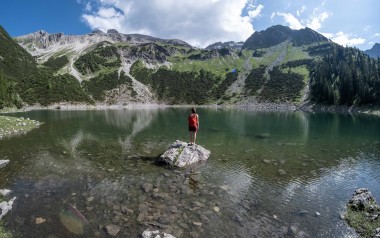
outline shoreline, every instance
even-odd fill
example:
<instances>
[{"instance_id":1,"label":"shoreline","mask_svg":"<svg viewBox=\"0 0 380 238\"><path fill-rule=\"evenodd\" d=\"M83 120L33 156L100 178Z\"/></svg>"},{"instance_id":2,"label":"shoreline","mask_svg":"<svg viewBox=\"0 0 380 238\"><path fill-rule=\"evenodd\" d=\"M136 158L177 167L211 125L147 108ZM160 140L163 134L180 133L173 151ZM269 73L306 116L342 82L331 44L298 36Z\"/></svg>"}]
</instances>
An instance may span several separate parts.
<instances>
[{"instance_id":1,"label":"shoreline","mask_svg":"<svg viewBox=\"0 0 380 238\"><path fill-rule=\"evenodd\" d=\"M20 109L10 108L1 109L0 114L4 114L42 110L60 110L64 111L87 110L97 110L120 109L142 109L165 108L187 108L191 107L204 108L229 109L233 109L262 112L293 112L297 111L306 112L322 112L337 113L360 114L364 114L380 116L380 106L367 105L365 106L355 106L333 105L306 104L299 106L295 104L287 103L268 103L248 102L250 103L224 104L208 104L204 105L184 104L180 104L170 105L162 103L136 103L124 105L120 104L114 104L110 105L106 104L97 104L93 105L87 104L80 104L60 103L52 104L48 106L35 105L31 106L27 106Z\"/></svg>"}]
</instances>

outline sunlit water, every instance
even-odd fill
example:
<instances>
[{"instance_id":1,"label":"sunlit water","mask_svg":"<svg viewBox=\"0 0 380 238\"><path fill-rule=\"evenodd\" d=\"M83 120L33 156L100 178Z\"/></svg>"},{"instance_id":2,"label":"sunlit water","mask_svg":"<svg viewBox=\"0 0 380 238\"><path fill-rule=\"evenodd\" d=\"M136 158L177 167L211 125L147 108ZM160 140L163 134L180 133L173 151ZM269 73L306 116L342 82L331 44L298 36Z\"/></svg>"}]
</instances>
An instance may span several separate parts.
<instances>
[{"instance_id":1,"label":"sunlit water","mask_svg":"<svg viewBox=\"0 0 380 238\"><path fill-rule=\"evenodd\" d=\"M105 225L114 224L122 227L117 237L138 237L147 228L158 229L180 237L288 237L288 226L295 226L299 235L305 234L311 237L357 237L355 233L338 215L345 210L345 204L357 187L368 187L376 199L380 201L380 118L375 116L353 115L289 113L266 113L231 110L199 109L200 127L197 143L212 151L208 162L183 169L177 169L157 164L156 159L175 139L188 140L187 123L188 109L170 109L75 111L38 111L14 114L43 122L42 126L25 135L0 141L0 159L8 159L12 162L0 171L0 188L9 188L17 198L13 210L5 219L5 227L17 237L106 237ZM144 184L151 184L154 188L146 192L143 188ZM36 218L47 219L43 224L36 224Z\"/></svg>"}]
</instances>

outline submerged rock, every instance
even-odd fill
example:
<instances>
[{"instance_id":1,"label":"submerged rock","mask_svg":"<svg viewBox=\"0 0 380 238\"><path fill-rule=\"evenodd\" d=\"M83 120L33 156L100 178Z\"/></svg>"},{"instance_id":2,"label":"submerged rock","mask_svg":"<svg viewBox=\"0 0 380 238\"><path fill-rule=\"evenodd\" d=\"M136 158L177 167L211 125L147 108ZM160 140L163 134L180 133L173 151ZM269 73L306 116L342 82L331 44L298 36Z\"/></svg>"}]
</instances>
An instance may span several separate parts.
<instances>
[{"instance_id":1,"label":"submerged rock","mask_svg":"<svg viewBox=\"0 0 380 238\"><path fill-rule=\"evenodd\" d=\"M1 219L11 210L12 210L13 203L16 198L15 196L14 198L13 198L7 202L8 201L4 201L0 203L0 219Z\"/></svg>"},{"instance_id":2,"label":"submerged rock","mask_svg":"<svg viewBox=\"0 0 380 238\"><path fill-rule=\"evenodd\" d=\"M9 162L9 160L0 160L0 168L2 168L6 166Z\"/></svg>"},{"instance_id":3,"label":"submerged rock","mask_svg":"<svg viewBox=\"0 0 380 238\"><path fill-rule=\"evenodd\" d=\"M146 230L142 233L142 238L176 238L173 235L165 233L162 233L158 230L156 230L152 231L148 229Z\"/></svg>"},{"instance_id":4,"label":"submerged rock","mask_svg":"<svg viewBox=\"0 0 380 238\"><path fill-rule=\"evenodd\" d=\"M179 167L183 167L200 161L206 161L209 157L211 152L208 150L199 145L189 145L185 142L178 140L171 145L170 145L167 151L162 155L161 155L159 159L171 165Z\"/></svg>"},{"instance_id":5,"label":"submerged rock","mask_svg":"<svg viewBox=\"0 0 380 238\"><path fill-rule=\"evenodd\" d=\"M105 227L105 228L107 232L110 236L116 236L119 232L121 228L122 227L112 224L110 224Z\"/></svg>"},{"instance_id":6,"label":"submerged rock","mask_svg":"<svg viewBox=\"0 0 380 238\"><path fill-rule=\"evenodd\" d=\"M0 189L0 193L2 196L6 196L10 194L11 192L11 190L5 189Z\"/></svg>"}]
</instances>

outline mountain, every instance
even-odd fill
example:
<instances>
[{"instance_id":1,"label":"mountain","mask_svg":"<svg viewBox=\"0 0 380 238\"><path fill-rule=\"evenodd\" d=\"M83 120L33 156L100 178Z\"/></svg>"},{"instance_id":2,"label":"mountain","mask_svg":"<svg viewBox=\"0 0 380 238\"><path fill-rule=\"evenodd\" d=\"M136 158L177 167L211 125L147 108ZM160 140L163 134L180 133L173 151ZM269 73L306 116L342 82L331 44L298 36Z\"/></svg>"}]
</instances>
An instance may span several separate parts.
<instances>
[{"instance_id":1,"label":"mountain","mask_svg":"<svg viewBox=\"0 0 380 238\"><path fill-rule=\"evenodd\" d=\"M245 42L239 42L230 41L226 42L217 42L210 45L205 48L205 49L210 50L220 49L224 48L228 48L232 49L241 50L244 43Z\"/></svg>"},{"instance_id":2,"label":"mountain","mask_svg":"<svg viewBox=\"0 0 380 238\"><path fill-rule=\"evenodd\" d=\"M242 48L249 50L254 50L262 48L268 48L279 44L286 41L291 42L295 46L309 45L314 43L321 42L330 42L327 38L309 28L302 29L298 30L293 30L286 26L276 25L269 28L263 31L255 32L246 40Z\"/></svg>"},{"instance_id":3,"label":"mountain","mask_svg":"<svg viewBox=\"0 0 380 238\"><path fill-rule=\"evenodd\" d=\"M65 101L70 102L87 102L91 99L85 94L77 80L72 76L67 74L56 76L49 70L40 68L36 62L34 57L12 39L2 26L0 26L0 109L4 107L10 107L15 106L19 108L26 105L36 104L47 105L52 103Z\"/></svg>"},{"instance_id":4,"label":"mountain","mask_svg":"<svg viewBox=\"0 0 380 238\"><path fill-rule=\"evenodd\" d=\"M250 104L258 102L300 105L308 103L346 105L380 104L380 60L371 59L363 52L357 49L338 45L309 28L294 31L288 27L278 25L252 34L244 43L220 42L211 45L205 49L199 49L177 39L164 39L136 34L123 34L111 29L106 32L97 30L86 35L67 35L40 31L13 39L2 29L3 40L0 45L0 88L6 97L0 97L3 106L15 105L19 106L39 104L46 105L57 103L81 103L126 105L136 103L197 104ZM10 63L16 60L17 64Z\"/></svg>"},{"instance_id":5,"label":"mountain","mask_svg":"<svg viewBox=\"0 0 380 238\"><path fill-rule=\"evenodd\" d=\"M367 54L372 58L376 59L380 57L380 45L379 43L375 43L375 44L371 49L363 51Z\"/></svg>"}]
</instances>

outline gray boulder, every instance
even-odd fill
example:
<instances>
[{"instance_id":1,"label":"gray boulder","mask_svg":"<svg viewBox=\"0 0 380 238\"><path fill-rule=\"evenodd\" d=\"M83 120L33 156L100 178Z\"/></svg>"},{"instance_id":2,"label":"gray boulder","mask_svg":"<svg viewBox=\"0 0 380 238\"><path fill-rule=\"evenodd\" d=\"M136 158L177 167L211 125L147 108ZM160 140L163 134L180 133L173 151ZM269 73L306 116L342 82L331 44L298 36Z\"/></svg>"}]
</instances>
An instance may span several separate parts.
<instances>
[{"instance_id":1,"label":"gray boulder","mask_svg":"<svg viewBox=\"0 0 380 238\"><path fill-rule=\"evenodd\" d=\"M168 149L164 154L160 156L159 160L166 162L167 164L179 167L183 167L200 161L206 161L209 157L211 152L208 150L199 145L188 145L188 143L181 141L177 140L172 144L170 145Z\"/></svg>"},{"instance_id":2,"label":"gray boulder","mask_svg":"<svg viewBox=\"0 0 380 238\"><path fill-rule=\"evenodd\" d=\"M375 200L370 191L366 188L360 188L356 190L355 191L352 197L349 201L349 203L348 205L353 209L364 210L371 202L375 202Z\"/></svg>"}]
</instances>

